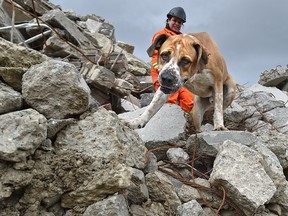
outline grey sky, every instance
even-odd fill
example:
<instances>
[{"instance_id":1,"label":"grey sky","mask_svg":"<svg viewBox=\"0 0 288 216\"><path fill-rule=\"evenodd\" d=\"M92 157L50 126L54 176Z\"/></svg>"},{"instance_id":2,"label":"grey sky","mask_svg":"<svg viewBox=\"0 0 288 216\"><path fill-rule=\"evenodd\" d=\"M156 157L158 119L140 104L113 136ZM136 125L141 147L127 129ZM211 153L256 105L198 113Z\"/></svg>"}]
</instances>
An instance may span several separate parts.
<instances>
[{"instance_id":1,"label":"grey sky","mask_svg":"<svg viewBox=\"0 0 288 216\"><path fill-rule=\"evenodd\" d=\"M151 61L146 53L146 49L150 46L153 34L165 26L166 15L169 10L176 6L181 6L185 9L187 17L187 21L182 29L183 33L204 31L209 33L216 41L227 63L228 69L238 84L245 84L250 85L258 82L261 72L274 68L278 65L286 66L288 63L288 25L287 17L288 5L288 0L182 0L175 1L161 0L90 0L51 0L52 3L61 5L63 10L70 9L80 15L95 14L102 17L107 21L113 24L116 30L116 39L130 44L135 46L134 55L146 62Z\"/></svg>"}]
</instances>

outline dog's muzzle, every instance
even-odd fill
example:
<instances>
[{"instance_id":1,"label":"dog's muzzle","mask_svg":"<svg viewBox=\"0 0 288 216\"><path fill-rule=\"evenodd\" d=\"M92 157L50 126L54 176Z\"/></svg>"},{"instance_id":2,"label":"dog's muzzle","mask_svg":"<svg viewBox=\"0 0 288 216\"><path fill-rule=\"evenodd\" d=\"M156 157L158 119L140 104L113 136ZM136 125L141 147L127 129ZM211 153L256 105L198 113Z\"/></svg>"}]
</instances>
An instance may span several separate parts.
<instances>
[{"instance_id":1,"label":"dog's muzzle","mask_svg":"<svg viewBox=\"0 0 288 216\"><path fill-rule=\"evenodd\" d=\"M166 94L170 94L176 92L182 85L182 83L178 76L177 76L175 71L174 71L172 67L160 72L158 78L160 85L160 89Z\"/></svg>"}]
</instances>

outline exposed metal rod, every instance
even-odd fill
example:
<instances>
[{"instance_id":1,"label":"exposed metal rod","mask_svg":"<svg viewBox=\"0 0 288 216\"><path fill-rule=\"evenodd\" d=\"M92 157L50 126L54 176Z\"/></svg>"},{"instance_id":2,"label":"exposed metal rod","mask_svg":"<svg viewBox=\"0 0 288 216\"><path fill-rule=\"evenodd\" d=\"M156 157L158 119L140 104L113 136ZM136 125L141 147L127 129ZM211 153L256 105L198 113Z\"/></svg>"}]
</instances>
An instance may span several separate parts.
<instances>
[{"instance_id":1,"label":"exposed metal rod","mask_svg":"<svg viewBox=\"0 0 288 216\"><path fill-rule=\"evenodd\" d=\"M22 28L29 29L39 29L39 26L45 28L47 28L50 29L44 32L34 36L28 39L23 42L20 42L19 45L25 45L35 41L40 38L50 34L52 33L52 30L48 25L44 24L26 23L21 24L15 25L10 26L0 27L0 32L10 30L15 28L20 29L24 29Z\"/></svg>"},{"instance_id":2,"label":"exposed metal rod","mask_svg":"<svg viewBox=\"0 0 288 216\"><path fill-rule=\"evenodd\" d=\"M23 42L20 42L19 45L28 44L34 41L35 41L40 38L44 36L49 35L52 31L53 30L48 30L44 32L34 36L28 39Z\"/></svg>"},{"instance_id":3,"label":"exposed metal rod","mask_svg":"<svg viewBox=\"0 0 288 216\"><path fill-rule=\"evenodd\" d=\"M39 24L31 23L22 23L24 24L19 24L12 26L10 26L0 27L0 31L4 31L12 29L13 27L18 29L25 28L29 29L36 28L34 29L39 28L39 25L40 25L42 27L47 28L51 30L51 29L48 25L44 24L41 24L37 25Z\"/></svg>"},{"instance_id":4,"label":"exposed metal rod","mask_svg":"<svg viewBox=\"0 0 288 216\"><path fill-rule=\"evenodd\" d=\"M12 27L11 25L12 29L11 27L10 37L10 41L13 43L14 36L15 24L15 12L14 3L13 5L12 0L10 0L12 4Z\"/></svg>"}]
</instances>

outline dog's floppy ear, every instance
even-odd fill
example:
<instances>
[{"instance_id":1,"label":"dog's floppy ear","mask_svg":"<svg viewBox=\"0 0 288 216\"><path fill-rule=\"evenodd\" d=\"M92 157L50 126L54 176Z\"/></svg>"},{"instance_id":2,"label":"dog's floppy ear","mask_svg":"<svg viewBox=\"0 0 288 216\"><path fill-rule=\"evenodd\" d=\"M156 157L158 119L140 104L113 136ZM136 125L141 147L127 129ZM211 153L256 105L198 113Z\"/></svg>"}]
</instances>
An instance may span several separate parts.
<instances>
[{"instance_id":1,"label":"dog's floppy ear","mask_svg":"<svg viewBox=\"0 0 288 216\"><path fill-rule=\"evenodd\" d=\"M197 59L197 63L201 65L202 63L202 65L206 65L208 62L208 56L211 55L207 52L206 48L197 43L197 44L194 45L195 49L197 53L198 58Z\"/></svg>"},{"instance_id":2,"label":"dog's floppy ear","mask_svg":"<svg viewBox=\"0 0 288 216\"><path fill-rule=\"evenodd\" d=\"M162 45L167 39L170 36L166 34L161 34L157 36L151 46L147 49L147 53L149 57L152 57L154 53L155 48L157 50L159 50Z\"/></svg>"}]
</instances>

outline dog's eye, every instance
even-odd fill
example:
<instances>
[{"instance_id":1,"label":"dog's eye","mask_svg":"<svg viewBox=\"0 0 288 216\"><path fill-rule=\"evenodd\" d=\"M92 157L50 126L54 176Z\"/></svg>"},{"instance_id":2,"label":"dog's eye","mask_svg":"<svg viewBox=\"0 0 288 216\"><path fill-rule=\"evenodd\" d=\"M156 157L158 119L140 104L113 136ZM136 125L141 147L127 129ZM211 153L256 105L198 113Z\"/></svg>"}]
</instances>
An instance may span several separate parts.
<instances>
[{"instance_id":1,"label":"dog's eye","mask_svg":"<svg viewBox=\"0 0 288 216\"><path fill-rule=\"evenodd\" d=\"M179 63L182 67L188 66L186 65L193 63L190 61L191 60L185 57L184 57L182 58L181 59Z\"/></svg>"},{"instance_id":2,"label":"dog's eye","mask_svg":"<svg viewBox=\"0 0 288 216\"><path fill-rule=\"evenodd\" d=\"M168 62L170 59L170 53L168 52L162 52L164 53L160 53L162 54L160 55L163 61Z\"/></svg>"}]
</instances>

